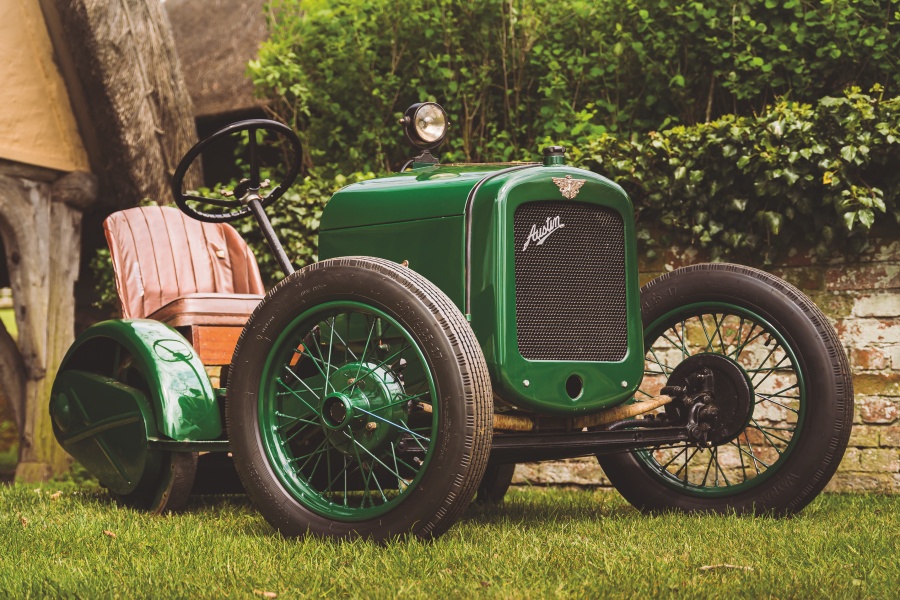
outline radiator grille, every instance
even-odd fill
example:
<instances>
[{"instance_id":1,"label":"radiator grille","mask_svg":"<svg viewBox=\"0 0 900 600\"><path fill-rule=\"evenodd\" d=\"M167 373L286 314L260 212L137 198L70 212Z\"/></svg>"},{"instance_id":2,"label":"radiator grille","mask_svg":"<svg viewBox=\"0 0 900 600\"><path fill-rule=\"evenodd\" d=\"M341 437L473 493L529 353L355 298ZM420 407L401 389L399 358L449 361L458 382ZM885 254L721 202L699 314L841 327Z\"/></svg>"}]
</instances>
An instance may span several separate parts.
<instances>
[{"instance_id":1,"label":"radiator grille","mask_svg":"<svg viewBox=\"0 0 900 600\"><path fill-rule=\"evenodd\" d=\"M618 212L600 206L566 201L537 201L521 205L515 212L514 223L517 341L520 354L527 359L619 362L624 359L627 348L624 247L624 224Z\"/></svg>"}]
</instances>

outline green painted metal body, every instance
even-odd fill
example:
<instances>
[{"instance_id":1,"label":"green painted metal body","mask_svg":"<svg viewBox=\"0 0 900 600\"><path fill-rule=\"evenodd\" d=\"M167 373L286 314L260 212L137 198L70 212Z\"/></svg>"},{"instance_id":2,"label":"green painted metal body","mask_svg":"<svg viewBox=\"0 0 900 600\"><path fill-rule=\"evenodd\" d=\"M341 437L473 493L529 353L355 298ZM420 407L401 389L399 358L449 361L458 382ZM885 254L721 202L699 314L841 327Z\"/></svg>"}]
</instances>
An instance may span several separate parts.
<instances>
[{"instance_id":1,"label":"green painted metal body","mask_svg":"<svg viewBox=\"0 0 900 600\"><path fill-rule=\"evenodd\" d=\"M494 393L515 406L542 414L565 416L589 414L629 400L641 382L644 364L633 206L621 187L594 173L561 165L532 165L500 173L510 165L431 166L348 186L335 194L324 210L319 242L320 258L356 255L377 256L398 262L409 261L409 266L439 286L469 318L490 369ZM527 360L517 351L514 255L512 245L514 211L525 202L563 199L552 179L568 176L586 181L573 203L595 203L620 213L624 226L628 351L621 362L598 362ZM575 401L565 392L565 380L575 373L584 381L584 391ZM470 273L466 273L466 223L471 223Z\"/></svg>"},{"instance_id":2,"label":"green painted metal body","mask_svg":"<svg viewBox=\"0 0 900 600\"><path fill-rule=\"evenodd\" d=\"M147 427L148 435L178 441L214 440L222 436L223 430L216 395L202 364L186 339L174 329L160 322L146 319L130 319L105 321L90 327L78 337L67 353L60 367L60 374L69 371L87 371L104 378L111 387L120 382L119 373L129 365L140 373L142 386L127 382L133 387L139 387L150 403L156 423ZM82 402L87 410L93 410L93 405L108 402L106 397L94 392L83 395ZM51 401L51 414L54 409Z\"/></svg>"},{"instance_id":3,"label":"green painted metal body","mask_svg":"<svg viewBox=\"0 0 900 600\"><path fill-rule=\"evenodd\" d=\"M458 215L332 230L320 232L320 258L350 255L376 256L400 263L407 259L410 267L424 275L444 292L463 310L464 282L462 259L464 248L464 218ZM428 248L428 253L423 253L420 244Z\"/></svg>"},{"instance_id":4,"label":"green painted metal body","mask_svg":"<svg viewBox=\"0 0 900 600\"><path fill-rule=\"evenodd\" d=\"M465 208L468 194L476 184L486 176L502 169L505 165L474 165L470 166L430 166L387 177L365 181L345 187L334 195L323 212L319 237L319 255L321 259L353 255L375 256L398 262L408 261L411 268L424 275L439 287L464 311L465 278L464 274Z\"/></svg>"},{"instance_id":5,"label":"green painted metal body","mask_svg":"<svg viewBox=\"0 0 900 600\"><path fill-rule=\"evenodd\" d=\"M137 487L145 470L159 458L150 453L148 439L157 426L148 398L139 389L119 383L101 375L79 370L61 371L54 383L50 407L55 435L65 450L83 464L107 487L116 494L128 494Z\"/></svg>"}]
</instances>

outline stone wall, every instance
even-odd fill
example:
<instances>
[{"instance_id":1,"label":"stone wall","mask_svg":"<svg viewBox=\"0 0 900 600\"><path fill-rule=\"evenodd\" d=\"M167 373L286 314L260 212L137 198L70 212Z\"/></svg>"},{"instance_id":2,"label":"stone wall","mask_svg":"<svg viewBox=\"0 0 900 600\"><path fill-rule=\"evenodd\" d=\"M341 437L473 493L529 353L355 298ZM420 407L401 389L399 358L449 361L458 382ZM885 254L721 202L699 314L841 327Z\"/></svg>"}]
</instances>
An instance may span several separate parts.
<instances>
[{"instance_id":1,"label":"stone wall","mask_svg":"<svg viewBox=\"0 0 900 600\"><path fill-rule=\"evenodd\" d=\"M827 488L832 491L877 491L900 494L900 239L891 237L874 240L871 249L853 261L833 260L823 264L810 252L796 252L781 264L767 269L803 290L823 311L835 327L848 354L853 374L856 404L853 429L848 449L837 473ZM610 485L594 458L566 461L518 465L513 483L605 486ZM645 283L665 272L686 265L704 262L708 257L693 249L671 248L653 261L644 260L641 265L641 284Z\"/></svg>"}]
</instances>

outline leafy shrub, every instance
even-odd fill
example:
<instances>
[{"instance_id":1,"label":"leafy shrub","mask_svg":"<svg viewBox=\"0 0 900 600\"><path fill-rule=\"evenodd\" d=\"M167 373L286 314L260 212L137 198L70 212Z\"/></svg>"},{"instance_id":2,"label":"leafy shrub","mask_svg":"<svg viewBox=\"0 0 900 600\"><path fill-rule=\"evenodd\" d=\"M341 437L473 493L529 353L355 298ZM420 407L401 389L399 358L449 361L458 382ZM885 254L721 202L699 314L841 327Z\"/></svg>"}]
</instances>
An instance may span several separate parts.
<instances>
[{"instance_id":1,"label":"leafy shrub","mask_svg":"<svg viewBox=\"0 0 900 600\"><path fill-rule=\"evenodd\" d=\"M395 120L415 101L436 100L449 111L453 130L443 149L445 162L530 158L540 145L550 140L578 145L606 131L626 135L712 120L726 114L755 115L779 97L810 103L854 84L867 89L879 81L890 96L900 94L900 14L891 0L744 0L708 0L704 2L673 0L347 0L335 1L273 0L269 7L270 37L248 69L260 94L271 99L273 111L301 133L307 153L305 165L326 167L330 173L395 170L409 154Z\"/></svg>"},{"instance_id":2,"label":"leafy shrub","mask_svg":"<svg viewBox=\"0 0 900 600\"><path fill-rule=\"evenodd\" d=\"M854 83L865 88L881 81L878 93L890 97L900 93L900 14L892 0L710 0L704 2L664 0L346 0L272 0L269 9L270 37L248 69L260 94L269 98L274 112L302 135L306 175L270 214L289 255L298 267L316 260L320 213L332 192L345 183L393 170L410 155L395 120L409 104L422 100L439 101L450 112L452 129L441 155L445 162L534 158L538 147L551 141L571 146L575 161L623 184L634 199L648 251L667 240L712 246L713 254L754 253L770 260L781 250L802 243L814 243L823 255L830 249L861 250L872 225L898 211L897 100L880 101L854 91L844 98L828 98ZM281 275L252 220L235 224L257 254L265 280L271 284ZM107 251L101 250L91 263L103 301L112 305L116 297ZM649 222L665 224L668 233L649 232Z\"/></svg>"},{"instance_id":3,"label":"leafy shrub","mask_svg":"<svg viewBox=\"0 0 900 600\"><path fill-rule=\"evenodd\" d=\"M857 252L865 247L868 231L878 220L893 228L900 220L900 98L884 101L852 89L843 97L825 97L815 106L782 100L759 117L724 117L714 122L687 127L682 126L626 140L603 134L582 149L581 166L606 175L623 186L635 202L642 236L648 243L651 256L658 241L710 246L714 257L734 253L771 260L785 249L811 243L823 257L838 252ZM661 231L666 231L669 239L650 239ZM662 224L651 232L649 224Z\"/></svg>"},{"instance_id":4,"label":"leafy shrub","mask_svg":"<svg viewBox=\"0 0 900 600\"><path fill-rule=\"evenodd\" d=\"M96 298L92 304L96 308L112 310L118 307L118 293L115 285L114 272L112 265L110 253L108 247L102 247L97 249L89 262L89 266L94 284L95 294Z\"/></svg>"}]
</instances>

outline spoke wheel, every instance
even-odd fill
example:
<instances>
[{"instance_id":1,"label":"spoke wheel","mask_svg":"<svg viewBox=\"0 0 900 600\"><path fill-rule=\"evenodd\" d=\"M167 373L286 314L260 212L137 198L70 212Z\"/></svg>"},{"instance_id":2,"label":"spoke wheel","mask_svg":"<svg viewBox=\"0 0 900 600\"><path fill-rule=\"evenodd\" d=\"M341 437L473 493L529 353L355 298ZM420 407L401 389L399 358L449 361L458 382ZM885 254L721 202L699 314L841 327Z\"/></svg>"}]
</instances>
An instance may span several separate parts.
<instances>
[{"instance_id":1,"label":"spoke wheel","mask_svg":"<svg viewBox=\"0 0 900 600\"><path fill-rule=\"evenodd\" d=\"M674 272L650 283L642 291L645 356L645 377L635 400L658 395L671 378L693 362L711 361L743 374L750 392L749 412L743 403L736 426L708 448L686 442L637 450L629 453L598 457L610 480L629 501L644 510L758 510L785 513L800 510L823 488L838 466L849 437L853 405L852 384L845 355L834 332L819 310L799 291L775 277L753 269L731 265L699 265ZM671 418L683 416L683 408L673 403L664 408Z\"/></svg>"},{"instance_id":2,"label":"spoke wheel","mask_svg":"<svg viewBox=\"0 0 900 600\"><path fill-rule=\"evenodd\" d=\"M305 498L310 509L322 516L350 521L368 520L395 509L418 484L432 458L440 414L433 377L423 355L409 331L387 313L359 302L344 301L321 304L298 316L273 345L262 374L259 408L260 429L267 455L282 484L295 496Z\"/></svg>"},{"instance_id":3,"label":"spoke wheel","mask_svg":"<svg viewBox=\"0 0 900 600\"><path fill-rule=\"evenodd\" d=\"M309 533L333 537L362 536L381 540L407 533L429 538L444 531L455 521L472 498L486 466L490 445L491 395L487 371L477 343L464 318L440 290L407 268L379 259L355 258L324 261L290 276L270 293L248 322L232 363L226 413L239 476L269 522L287 536Z\"/></svg>"},{"instance_id":4,"label":"spoke wheel","mask_svg":"<svg viewBox=\"0 0 900 600\"><path fill-rule=\"evenodd\" d=\"M651 396L658 391L671 375L676 365L694 356L713 355L725 358L740 369L751 389L751 407L744 427L731 439L710 448L703 448L687 442L638 451L637 458L669 485L681 492L699 495L724 496L759 485L776 472L795 446L801 432L808 399L806 385L793 350L771 324L752 312L727 303L708 302L692 305L667 313L650 326L646 335L646 354L644 380L638 395Z\"/></svg>"}]
</instances>

